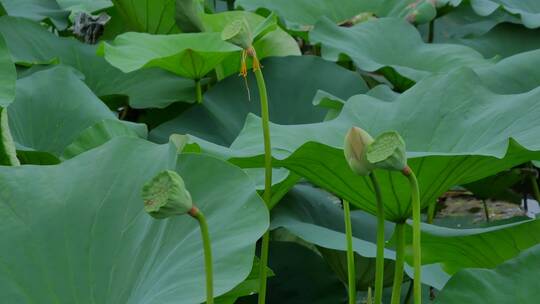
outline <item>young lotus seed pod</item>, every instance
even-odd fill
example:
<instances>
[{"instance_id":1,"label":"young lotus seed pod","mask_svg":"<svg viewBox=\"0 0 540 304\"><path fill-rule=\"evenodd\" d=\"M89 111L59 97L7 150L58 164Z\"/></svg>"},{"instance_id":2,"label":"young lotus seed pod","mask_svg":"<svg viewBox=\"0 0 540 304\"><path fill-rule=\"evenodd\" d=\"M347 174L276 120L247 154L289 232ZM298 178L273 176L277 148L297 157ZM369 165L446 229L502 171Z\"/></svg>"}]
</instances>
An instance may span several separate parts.
<instances>
[{"instance_id":1,"label":"young lotus seed pod","mask_svg":"<svg viewBox=\"0 0 540 304\"><path fill-rule=\"evenodd\" d=\"M377 168L391 170L402 171L407 165L407 160L404 141L398 133L394 131L388 131L377 136L373 143L367 148L367 158L368 162Z\"/></svg>"},{"instance_id":2,"label":"young lotus seed pod","mask_svg":"<svg viewBox=\"0 0 540 304\"><path fill-rule=\"evenodd\" d=\"M221 33L221 37L222 39L238 46L244 49L248 49L252 47L253 39L252 34L249 26L246 20L243 18L241 19L237 19L233 21L226 26Z\"/></svg>"},{"instance_id":3,"label":"young lotus seed pod","mask_svg":"<svg viewBox=\"0 0 540 304\"><path fill-rule=\"evenodd\" d=\"M360 128L356 127L351 127L348 132L345 138L344 151L345 157L352 171L359 175L365 176L369 174L374 168L374 166L368 162L366 157L368 146L373 142L373 138L364 130Z\"/></svg>"},{"instance_id":4,"label":"young lotus seed pod","mask_svg":"<svg viewBox=\"0 0 540 304\"><path fill-rule=\"evenodd\" d=\"M142 197L144 201L144 205L145 211L155 218L161 219L177 215L187 214L193 207L192 199L190 194L186 189L183 179L174 171L167 170L161 172L144 185L142 191Z\"/></svg>"}]
</instances>

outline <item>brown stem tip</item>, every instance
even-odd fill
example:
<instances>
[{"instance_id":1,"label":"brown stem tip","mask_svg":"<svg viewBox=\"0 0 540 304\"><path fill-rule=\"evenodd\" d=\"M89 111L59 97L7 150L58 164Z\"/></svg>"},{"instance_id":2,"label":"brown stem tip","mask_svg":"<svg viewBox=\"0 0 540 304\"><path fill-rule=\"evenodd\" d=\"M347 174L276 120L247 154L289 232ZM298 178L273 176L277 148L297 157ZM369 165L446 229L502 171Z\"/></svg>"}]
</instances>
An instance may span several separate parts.
<instances>
[{"instance_id":1,"label":"brown stem tip","mask_svg":"<svg viewBox=\"0 0 540 304\"><path fill-rule=\"evenodd\" d=\"M199 209L195 206L194 206L189 210L188 214L193 217L196 217L199 212Z\"/></svg>"},{"instance_id":2,"label":"brown stem tip","mask_svg":"<svg viewBox=\"0 0 540 304\"><path fill-rule=\"evenodd\" d=\"M403 175L407 176L411 175L412 171L412 169L407 165L403 168L402 173Z\"/></svg>"}]
</instances>

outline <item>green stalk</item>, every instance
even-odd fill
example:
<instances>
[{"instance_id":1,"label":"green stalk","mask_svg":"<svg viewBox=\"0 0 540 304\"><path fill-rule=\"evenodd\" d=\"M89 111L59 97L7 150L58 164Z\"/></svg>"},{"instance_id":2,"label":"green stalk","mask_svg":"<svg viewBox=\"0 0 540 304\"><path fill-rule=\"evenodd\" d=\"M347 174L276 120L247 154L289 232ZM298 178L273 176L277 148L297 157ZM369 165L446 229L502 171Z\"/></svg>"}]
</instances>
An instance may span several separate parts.
<instances>
[{"instance_id":1,"label":"green stalk","mask_svg":"<svg viewBox=\"0 0 540 304\"><path fill-rule=\"evenodd\" d=\"M434 37L434 20L432 20L429 22L428 33L428 43L433 43Z\"/></svg>"},{"instance_id":2,"label":"green stalk","mask_svg":"<svg viewBox=\"0 0 540 304\"><path fill-rule=\"evenodd\" d=\"M227 0L227 10L231 11L234 10L234 0Z\"/></svg>"},{"instance_id":3,"label":"green stalk","mask_svg":"<svg viewBox=\"0 0 540 304\"><path fill-rule=\"evenodd\" d=\"M260 67L254 70L260 98L261 111L262 125L264 141L264 149L265 155L264 159L265 169L265 186L263 195L263 199L267 206L269 206L271 202L272 163L271 146L269 123L269 112L267 91L264 78ZM264 304L266 296L267 274L268 255L269 245L269 230L263 236L262 240L260 264L259 290L258 304ZM257 60L254 54L254 61Z\"/></svg>"},{"instance_id":4,"label":"green stalk","mask_svg":"<svg viewBox=\"0 0 540 304\"><path fill-rule=\"evenodd\" d=\"M414 285L413 289L414 293L414 304L421 304L421 236L420 231L421 215L421 211L419 189L417 180L415 175L411 168L407 166L403 171L403 174L408 178L410 185L411 191L413 226L413 236L412 240L413 246Z\"/></svg>"},{"instance_id":5,"label":"green stalk","mask_svg":"<svg viewBox=\"0 0 540 304\"><path fill-rule=\"evenodd\" d=\"M432 224L434 219L437 205L438 201L437 200L433 202L428 206L427 217L427 223Z\"/></svg>"},{"instance_id":6,"label":"green stalk","mask_svg":"<svg viewBox=\"0 0 540 304\"><path fill-rule=\"evenodd\" d=\"M376 263L375 290L375 304L381 304L382 302L383 291L384 273L384 258L385 236L384 207L381 194L380 187L375 176L373 172L369 174L371 181L373 185L376 198L377 210L377 240Z\"/></svg>"},{"instance_id":7,"label":"green stalk","mask_svg":"<svg viewBox=\"0 0 540 304\"><path fill-rule=\"evenodd\" d=\"M3 153L2 152L3 157L0 157L0 165L13 166L20 166L20 162L18 158L17 159L15 144L9 128L7 108L0 107L0 149Z\"/></svg>"},{"instance_id":8,"label":"green stalk","mask_svg":"<svg viewBox=\"0 0 540 304\"><path fill-rule=\"evenodd\" d=\"M200 80L195 80L196 98L197 103L201 104L203 100L202 97L202 89Z\"/></svg>"},{"instance_id":9,"label":"green stalk","mask_svg":"<svg viewBox=\"0 0 540 304\"><path fill-rule=\"evenodd\" d=\"M532 174L529 175L529 176L531 184L533 190L533 194L536 201L540 203L540 192L536 177Z\"/></svg>"},{"instance_id":10,"label":"green stalk","mask_svg":"<svg viewBox=\"0 0 540 304\"><path fill-rule=\"evenodd\" d=\"M482 199L483 206L484 210L485 218L486 218L486 222L490 222L489 210L485 199Z\"/></svg>"},{"instance_id":11,"label":"green stalk","mask_svg":"<svg viewBox=\"0 0 540 304\"><path fill-rule=\"evenodd\" d=\"M208 225L202 211L198 210L192 215L197 219L199 223L203 242L204 256L205 261L206 283L206 304L214 304L213 291L213 281L212 260L211 243L208 229Z\"/></svg>"},{"instance_id":12,"label":"green stalk","mask_svg":"<svg viewBox=\"0 0 540 304\"><path fill-rule=\"evenodd\" d=\"M350 214L350 210L349 201L343 200L344 215L345 229L346 234L347 256L348 280L348 288L349 304L355 304L356 300L356 285L355 270L354 253L352 243L352 227Z\"/></svg>"},{"instance_id":13,"label":"green stalk","mask_svg":"<svg viewBox=\"0 0 540 304\"><path fill-rule=\"evenodd\" d=\"M403 278L405 246L404 229L404 223L396 223L394 232L396 236L396 255L394 277L391 300L391 304L400 304L401 289Z\"/></svg>"}]
</instances>

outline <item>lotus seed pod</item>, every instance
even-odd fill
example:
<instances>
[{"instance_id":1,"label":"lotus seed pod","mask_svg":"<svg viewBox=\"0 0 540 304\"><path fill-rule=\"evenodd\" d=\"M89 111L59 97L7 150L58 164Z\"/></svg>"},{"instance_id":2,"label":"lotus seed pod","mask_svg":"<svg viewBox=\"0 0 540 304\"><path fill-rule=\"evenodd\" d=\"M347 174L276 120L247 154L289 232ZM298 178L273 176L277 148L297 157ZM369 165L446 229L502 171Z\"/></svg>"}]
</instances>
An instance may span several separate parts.
<instances>
[{"instance_id":1,"label":"lotus seed pod","mask_svg":"<svg viewBox=\"0 0 540 304\"><path fill-rule=\"evenodd\" d=\"M373 142L373 138L364 130L357 127L353 127L349 129L349 130L345 138L344 151L345 157L352 171L359 175L365 176L369 174L374 168L374 166L368 162L366 157L368 146Z\"/></svg>"},{"instance_id":2,"label":"lotus seed pod","mask_svg":"<svg viewBox=\"0 0 540 304\"><path fill-rule=\"evenodd\" d=\"M167 170L161 172L158 174L143 186L142 197L144 201L145 211L155 218L161 219L169 217L188 213L193 207L192 199L190 194L186 189L183 179L174 171Z\"/></svg>"},{"instance_id":3,"label":"lotus seed pod","mask_svg":"<svg viewBox=\"0 0 540 304\"><path fill-rule=\"evenodd\" d=\"M388 131L390 132L385 132L376 137L373 143L367 148L367 158L368 162L377 168L382 169L401 171L407 166L407 160L404 141L398 133L394 131Z\"/></svg>"},{"instance_id":4,"label":"lotus seed pod","mask_svg":"<svg viewBox=\"0 0 540 304\"><path fill-rule=\"evenodd\" d=\"M252 46L253 40L251 31L249 26L246 20L244 18L238 19L233 21L226 26L223 30L221 34L222 39L238 46L244 49L248 49Z\"/></svg>"}]
</instances>

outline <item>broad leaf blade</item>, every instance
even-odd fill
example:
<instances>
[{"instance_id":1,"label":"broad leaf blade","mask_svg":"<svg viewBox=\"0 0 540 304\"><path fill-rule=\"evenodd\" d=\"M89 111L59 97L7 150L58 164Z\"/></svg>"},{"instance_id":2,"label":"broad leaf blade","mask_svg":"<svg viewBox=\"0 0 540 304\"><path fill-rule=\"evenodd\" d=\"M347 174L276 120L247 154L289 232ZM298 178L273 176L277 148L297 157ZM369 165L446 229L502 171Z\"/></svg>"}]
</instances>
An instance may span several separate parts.
<instances>
[{"instance_id":1,"label":"broad leaf blade","mask_svg":"<svg viewBox=\"0 0 540 304\"><path fill-rule=\"evenodd\" d=\"M123 95L128 97L130 105L135 108L164 107L175 101L194 100L194 86L192 81L157 68L144 70L126 74L111 65L102 57L96 55L96 46L84 44L72 38L58 37L41 26L33 22L19 18L6 17L0 17L0 31L4 36L15 62L20 65L27 66L46 64L57 62L71 66L83 73L85 82L97 96Z\"/></svg>"},{"instance_id":2,"label":"broad leaf blade","mask_svg":"<svg viewBox=\"0 0 540 304\"><path fill-rule=\"evenodd\" d=\"M199 80L223 61L228 56L241 49L222 40L219 33L193 33L169 35L153 35L142 33L126 33L117 37L112 44L103 43L99 51L110 63L126 73L149 67L159 67L184 77Z\"/></svg>"},{"instance_id":3,"label":"broad leaf blade","mask_svg":"<svg viewBox=\"0 0 540 304\"><path fill-rule=\"evenodd\" d=\"M513 95L497 95L481 85L478 76L468 69L460 69L448 74L431 77L422 81L392 102L381 101L365 95L359 95L349 99L338 118L324 123L287 126L274 124L271 129L273 147L274 165L287 168L369 212L375 213L375 198L367 180L354 174L347 165L341 149L346 131L353 125L361 127L374 136L388 130L396 130L403 136L408 150L409 164L418 175L422 205L427 206L451 186L471 182L539 157L540 147L535 140L538 127L534 122L540 118L540 108L537 103L540 93L538 89L526 93ZM228 149L214 146L198 141L207 151L221 155L244 167L262 166L262 153L260 120L254 116L249 116L243 131ZM411 211L408 181L400 174L381 171L376 173L382 185L387 220L398 221L406 219ZM489 107L489 119L484 118Z\"/></svg>"},{"instance_id":4,"label":"broad leaf blade","mask_svg":"<svg viewBox=\"0 0 540 304\"><path fill-rule=\"evenodd\" d=\"M350 57L357 66L363 70L371 72L387 67L392 69L404 77L416 81L435 73L446 73L461 66L473 67L491 64L473 49L461 45L441 44L425 44L416 29L405 21L394 18L381 18L356 25L351 28L338 27L325 18L319 22L310 34L310 42L322 44L322 52L323 58L333 61L338 61L340 53Z\"/></svg>"},{"instance_id":5,"label":"broad leaf blade","mask_svg":"<svg viewBox=\"0 0 540 304\"><path fill-rule=\"evenodd\" d=\"M176 149L171 152L169 145L158 146L141 140L124 138L114 140L103 146L56 166L27 166L15 168L0 168L2 229L5 236L1 241L3 248L12 248L0 254L7 267L0 268L0 286L4 299L10 303L62 301L68 303L81 302L113 303L201 303L205 296L205 278L201 239L197 222L188 216L159 221L144 213L140 190L143 183L165 168L174 168ZM252 266L255 243L268 226L268 214L247 176L240 170L224 162L200 155L182 155L177 168L198 206L206 214L209 224L214 256L215 294L220 295L232 288L247 276ZM208 169L215 173L210 177L205 174ZM207 188L208 182L214 185L212 189Z\"/></svg>"},{"instance_id":6,"label":"broad leaf blade","mask_svg":"<svg viewBox=\"0 0 540 304\"><path fill-rule=\"evenodd\" d=\"M517 257L504 263L493 269L466 269L459 272L453 276L446 286L437 297L434 303L440 304L467 303L475 304L486 303L535 303L540 295L536 279L540 270L540 263L537 262L540 258L540 244L520 253Z\"/></svg>"},{"instance_id":7,"label":"broad leaf blade","mask_svg":"<svg viewBox=\"0 0 540 304\"><path fill-rule=\"evenodd\" d=\"M175 0L111 0L114 4L114 8L122 19L124 24L129 31L142 32L154 34L165 34L178 33L179 31L174 19L175 13Z\"/></svg>"},{"instance_id":8,"label":"broad leaf blade","mask_svg":"<svg viewBox=\"0 0 540 304\"><path fill-rule=\"evenodd\" d=\"M352 72L316 57L310 56L289 56L282 58L269 58L263 61L263 71L267 84L270 103L270 116L272 121L281 124L293 124L318 122L323 120L325 111L313 106L311 102L319 88L344 99L353 95L366 92L367 86L362 78ZM190 109L174 119L159 126L151 132L151 139L162 143L167 142L170 135L176 133L184 134L190 133L215 143L228 146L233 142L242 129L247 114L251 112L260 115L260 103L255 101L259 99L256 82L253 76L248 78L248 85L251 95L250 103L244 80L236 75L233 75L218 83L205 93L203 104Z\"/></svg>"},{"instance_id":9,"label":"broad leaf blade","mask_svg":"<svg viewBox=\"0 0 540 304\"><path fill-rule=\"evenodd\" d=\"M17 93L16 100L9 106L10 125L14 139L19 144L31 150L49 153L58 157L63 153L67 146L73 142L84 130L104 120L118 120L102 101L98 99L82 81L79 74L74 70L65 66L57 66L57 67L38 72L17 81ZM135 129L133 124L125 125Z\"/></svg>"},{"instance_id":10,"label":"broad leaf blade","mask_svg":"<svg viewBox=\"0 0 540 304\"><path fill-rule=\"evenodd\" d=\"M3 7L9 16L20 17L36 21L50 20L58 29L62 30L66 28L68 24L68 19L69 11L65 10L61 7L59 5L56 0L1 0L0 3Z\"/></svg>"},{"instance_id":11,"label":"broad leaf blade","mask_svg":"<svg viewBox=\"0 0 540 304\"><path fill-rule=\"evenodd\" d=\"M462 229L454 229L425 224L422 227L422 264L441 263L446 271L452 274L463 268L492 268L516 256L522 251L540 243L540 235L530 231L537 231L540 226L540 220L529 220L516 223L486 228ZM411 229L409 225L406 232L408 248L408 260L412 262L411 235Z\"/></svg>"}]
</instances>

